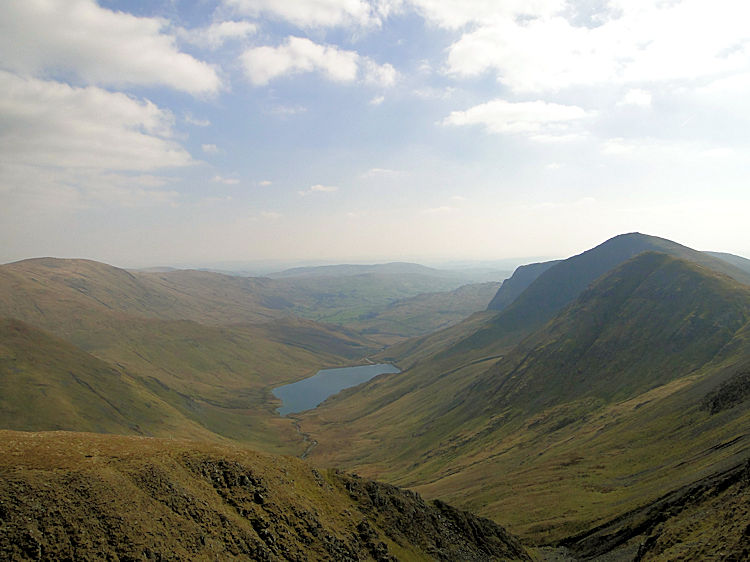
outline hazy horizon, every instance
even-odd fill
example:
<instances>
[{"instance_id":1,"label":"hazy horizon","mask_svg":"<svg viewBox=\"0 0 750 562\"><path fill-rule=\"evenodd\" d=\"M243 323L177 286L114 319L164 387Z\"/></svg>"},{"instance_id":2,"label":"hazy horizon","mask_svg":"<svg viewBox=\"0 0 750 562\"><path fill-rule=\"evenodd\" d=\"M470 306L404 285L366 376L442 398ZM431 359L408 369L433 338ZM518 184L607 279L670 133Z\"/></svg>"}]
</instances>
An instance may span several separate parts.
<instances>
[{"instance_id":1,"label":"hazy horizon","mask_svg":"<svg viewBox=\"0 0 750 562\"><path fill-rule=\"evenodd\" d=\"M135 2L131 0L10 0L0 6L0 257L2 263L43 256L90 258L123 267L173 266L229 263L346 263L488 261L535 256L569 257L620 233L639 231L696 248L750 257L750 231L747 227L750 99L750 7L731 1L632 2L623 0L506 2L435 0L244 0Z\"/></svg>"}]
</instances>

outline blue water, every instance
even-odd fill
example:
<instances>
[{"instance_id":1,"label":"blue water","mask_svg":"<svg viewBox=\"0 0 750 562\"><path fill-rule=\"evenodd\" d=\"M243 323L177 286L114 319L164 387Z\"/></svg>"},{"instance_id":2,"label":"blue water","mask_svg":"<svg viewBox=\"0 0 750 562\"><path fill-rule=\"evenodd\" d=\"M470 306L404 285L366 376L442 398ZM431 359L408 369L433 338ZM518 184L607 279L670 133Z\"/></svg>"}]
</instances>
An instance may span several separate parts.
<instances>
[{"instance_id":1,"label":"blue water","mask_svg":"<svg viewBox=\"0 0 750 562\"><path fill-rule=\"evenodd\" d=\"M401 372L391 364L375 364L360 366L321 370L313 376L300 381L273 389L273 394L284 402L277 412L283 416L291 413L295 413L314 408L326 399L344 389L363 383L380 374Z\"/></svg>"}]
</instances>

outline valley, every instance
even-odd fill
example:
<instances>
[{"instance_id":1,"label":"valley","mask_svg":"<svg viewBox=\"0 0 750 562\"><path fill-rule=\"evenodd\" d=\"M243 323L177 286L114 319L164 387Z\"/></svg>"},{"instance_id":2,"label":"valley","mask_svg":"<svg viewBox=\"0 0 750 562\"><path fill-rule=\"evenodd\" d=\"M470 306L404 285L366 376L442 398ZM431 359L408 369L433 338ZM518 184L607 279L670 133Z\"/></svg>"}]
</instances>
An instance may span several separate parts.
<instances>
[{"instance_id":1,"label":"valley","mask_svg":"<svg viewBox=\"0 0 750 562\"><path fill-rule=\"evenodd\" d=\"M439 270L405 263L292 269L260 278L190 270L129 271L89 260L35 259L0 265L0 448L3 452L0 545L11 559L65 556L147 556L167 549L180 559L229 555L273 560L313 558L390 560L585 559L612 554L624 560L698 558L720 545L727 559L740 559L750 551L746 522L747 464L750 458L750 270L744 257L701 252L661 238L633 233L618 236L571 258L522 266L490 282L480 273ZM391 362L395 369L333 395L317 407L281 417L274 389L306 379L322 369ZM64 502L79 505L83 497L95 497L96 514L79 511L51 519L38 505L61 511ZM125 499L131 496L161 518L141 517ZM45 491L53 481L59 492Z\"/></svg>"}]
</instances>

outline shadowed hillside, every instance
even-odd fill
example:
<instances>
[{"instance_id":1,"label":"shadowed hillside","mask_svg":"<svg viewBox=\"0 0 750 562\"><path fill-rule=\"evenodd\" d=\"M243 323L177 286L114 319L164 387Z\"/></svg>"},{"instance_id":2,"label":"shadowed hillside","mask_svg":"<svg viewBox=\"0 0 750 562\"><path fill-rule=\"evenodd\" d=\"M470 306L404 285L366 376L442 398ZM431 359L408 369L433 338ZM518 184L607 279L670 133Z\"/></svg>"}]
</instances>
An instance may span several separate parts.
<instances>
[{"instance_id":1,"label":"shadowed hillside","mask_svg":"<svg viewBox=\"0 0 750 562\"><path fill-rule=\"evenodd\" d=\"M663 253L701 265L712 271L724 274L741 283L750 284L750 274L726 261L662 238L636 233L616 236L585 252L561 261L521 266L514 275L501 286L486 313L473 315L462 322L432 334L398 344L385 351L381 356L407 367L429 359L446 367L456 368L481 358L493 357L504 354L525 337L542 326L579 295L600 276L642 252L654 251Z\"/></svg>"},{"instance_id":2,"label":"shadowed hillside","mask_svg":"<svg viewBox=\"0 0 750 562\"><path fill-rule=\"evenodd\" d=\"M505 280L487 307L487 310L500 311L508 306L538 277L548 269L561 261L559 260L550 261L519 266L514 272L511 277Z\"/></svg>"}]
</instances>

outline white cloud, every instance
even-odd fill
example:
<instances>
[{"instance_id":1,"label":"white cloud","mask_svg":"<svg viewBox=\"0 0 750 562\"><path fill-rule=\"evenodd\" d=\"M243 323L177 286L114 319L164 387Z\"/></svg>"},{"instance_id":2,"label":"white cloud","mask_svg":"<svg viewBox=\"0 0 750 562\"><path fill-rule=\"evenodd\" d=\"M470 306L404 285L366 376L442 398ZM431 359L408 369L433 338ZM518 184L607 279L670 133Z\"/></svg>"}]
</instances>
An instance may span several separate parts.
<instances>
[{"instance_id":1,"label":"white cloud","mask_svg":"<svg viewBox=\"0 0 750 562\"><path fill-rule=\"evenodd\" d=\"M219 149L218 148L215 144L202 144L201 147L204 153L218 153Z\"/></svg>"},{"instance_id":2,"label":"white cloud","mask_svg":"<svg viewBox=\"0 0 750 562\"><path fill-rule=\"evenodd\" d=\"M488 132L504 134L525 134L536 140L544 141L559 140L572 140L579 135L570 132L571 124L592 115L579 107L538 101L514 103L499 99L472 107L464 111L455 111L443 120L443 124L456 126L477 125L483 126Z\"/></svg>"},{"instance_id":3,"label":"white cloud","mask_svg":"<svg viewBox=\"0 0 750 562\"><path fill-rule=\"evenodd\" d=\"M356 79L358 68L357 62L359 57L356 52L341 50L334 46L326 46L317 44L306 38L294 37L289 37L284 44L278 47L263 46L247 50L241 57L247 75L256 86L265 85L272 80L283 75L317 71L324 73L331 80L342 82L349 82Z\"/></svg>"},{"instance_id":4,"label":"white cloud","mask_svg":"<svg viewBox=\"0 0 750 562\"><path fill-rule=\"evenodd\" d=\"M173 115L148 101L140 101L121 93L114 93L95 87L78 88L56 82L20 77L0 70L0 162L54 167L144 171L167 167L184 166L192 163L190 155L172 139Z\"/></svg>"},{"instance_id":5,"label":"white cloud","mask_svg":"<svg viewBox=\"0 0 750 562\"><path fill-rule=\"evenodd\" d=\"M154 174L163 168L182 167L193 164L191 157L173 138L173 115L148 101L142 101L120 93L113 93L93 86L79 88L56 82L22 77L0 70L0 191L2 198L3 222L11 213L17 221L38 220L37 214L86 208L96 204L124 207L176 204L180 195L176 191L163 189L173 179Z\"/></svg>"},{"instance_id":6,"label":"white cloud","mask_svg":"<svg viewBox=\"0 0 750 562\"><path fill-rule=\"evenodd\" d=\"M627 105L643 107L650 107L652 102L652 96L650 92L642 89L635 88L628 91L619 103L619 105Z\"/></svg>"},{"instance_id":7,"label":"white cloud","mask_svg":"<svg viewBox=\"0 0 750 562\"><path fill-rule=\"evenodd\" d=\"M268 180L263 180L259 182L258 181L258 185L262 187L267 187L271 185L272 185L272 181Z\"/></svg>"},{"instance_id":8,"label":"white cloud","mask_svg":"<svg viewBox=\"0 0 750 562\"><path fill-rule=\"evenodd\" d=\"M246 21L222 21L224 22L215 23L207 27L198 29L181 29L179 32L180 37L187 42L210 49L217 49L224 45L228 40L239 40L253 34L257 33L258 28L257 24Z\"/></svg>"},{"instance_id":9,"label":"white cloud","mask_svg":"<svg viewBox=\"0 0 750 562\"><path fill-rule=\"evenodd\" d=\"M413 7L427 19L443 27L457 29L472 23L481 23L503 18L513 18L526 16L533 17L542 17L549 16L562 10L566 3L562 0L504 0L500 3L496 0L407 0Z\"/></svg>"},{"instance_id":10,"label":"white cloud","mask_svg":"<svg viewBox=\"0 0 750 562\"><path fill-rule=\"evenodd\" d=\"M270 211L265 211L261 212L261 217L271 220L276 220L282 218L283 215L281 213Z\"/></svg>"},{"instance_id":11,"label":"white cloud","mask_svg":"<svg viewBox=\"0 0 750 562\"><path fill-rule=\"evenodd\" d=\"M1 164L0 168L0 196L4 204L0 207L0 223L11 221L24 225L37 224L41 217L66 216L68 212L82 210L97 205L136 208L160 205L176 205L180 195L176 190L162 189L169 182L169 178L130 172L114 173L96 169L72 169L44 167L22 164Z\"/></svg>"},{"instance_id":12,"label":"white cloud","mask_svg":"<svg viewBox=\"0 0 750 562\"><path fill-rule=\"evenodd\" d=\"M167 20L140 17L104 9L91 0L7 0L3 4L0 26L0 66L20 74L43 77L50 74L73 76L89 84L122 86L135 85L163 85L194 94L215 93L221 85L218 75L210 65L178 50L174 37L163 33L168 24Z\"/></svg>"},{"instance_id":13,"label":"white cloud","mask_svg":"<svg viewBox=\"0 0 750 562\"><path fill-rule=\"evenodd\" d=\"M211 180L216 183L221 183L227 185L236 185L240 183L240 181L238 178L226 177L220 175L216 175Z\"/></svg>"},{"instance_id":14,"label":"white cloud","mask_svg":"<svg viewBox=\"0 0 750 562\"><path fill-rule=\"evenodd\" d=\"M393 86L397 80L398 74L394 67L388 63L381 65L370 59L364 59L362 66L364 74L364 79L366 83L387 87Z\"/></svg>"},{"instance_id":15,"label":"white cloud","mask_svg":"<svg viewBox=\"0 0 750 562\"><path fill-rule=\"evenodd\" d=\"M338 186L331 186L320 184L316 184L311 186L308 190L301 190L297 192L302 196L314 193L330 193L338 191Z\"/></svg>"},{"instance_id":16,"label":"white cloud","mask_svg":"<svg viewBox=\"0 0 750 562\"><path fill-rule=\"evenodd\" d=\"M600 5L582 19L580 5L552 1L499 3L479 0L467 2L460 8L453 3L434 0L412 0L426 16L446 27L458 27L469 23L474 24L450 47L447 64L449 71L459 76L475 76L488 71L494 72L500 82L517 92L553 91L573 86L600 84L660 82L675 80L694 80L747 70L750 65L750 31L745 23L750 15L750 5L732 0L664 2L614 0Z\"/></svg>"},{"instance_id":17,"label":"white cloud","mask_svg":"<svg viewBox=\"0 0 750 562\"><path fill-rule=\"evenodd\" d=\"M300 105L295 105L291 106L285 105L275 105L267 112L271 114L285 117L299 114L304 113L308 110L307 107Z\"/></svg>"},{"instance_id":18,"label":"white cloud","mask_svg":"<svg viewBox=\"0 0 750 562\"><path fill-rule=\"evenodd\" d=\"M270 16L290 22L299 27L326 27L348 25L369 25L379 23L380 18L377 10L364 0L224 0L224 4L233 9L238 13L254 17L263 16ZM384 12L389 7L387 3L383 3Z\"/></svg>"},{"instance_id":19,"label":"white cloud","mask_svg":"<svg viewBox=\"0 0 750 562\"><path fill-rule=\"evenodd\" d=\"M329 186L320 184L316 184L316 185L311 186L310 191L313 192L334 192L338 190L338 187L334 186Z\"/></svg>"},{"instance_id":20,"label":"white cloud","mask_svg":"<svg viewBox=\"0 0 750 562\"><path fill-rule=\"evenodd\" d=\"M363 173L361 177L366 178L371 178L375 177L377 178L398 176L403 174L404 172L397 170L385 168L379 168L375 167L370 169Z\"/></svg>"},{"instance_id":21,"label":"white cloud","mask_svg":"<svg viewBox=\"0 0 750 562\"><path fill-rule=\"evenodd\" d=\"M200 127L206 127L211 125L210 121L206 119L202 119L194 117L191 113L186 113L184 117L185 122L192 125Z\"/></svg>"},{"instance_id":22,"label":"white cloud","mask_svg":"<svg viewBox=\"0 0 750 562\"><path fill-rule=\"evenodd\" d=\"M318 44L306 38L289 36L283 44L277 47L264 46L248 49L240 56L246 74L254 85L262 86L279 77L301 73L322 72L328 79L338 82L353 82L360 76L365 83L389 87L393 85L398 77L397 71L389 64L380 65L369 58L360 56L357 52L340 49L336 46Z\"/></svg>"},{"instance_id":23,"label":"white cloud","mask_svg":"<svg viewBox=\"0 0 750 562\"><path fill-rule=\"evenodd\" d=\"M698 142L683 140L667 140L655 138L626 138L618 137L604 140L601 145L601 152L606 155L637 160L661 163L677 163L682 166L690 164L696 164L700 159L717 160L734 160L741 163L745 162L747 158L747 151L725 146L718 146L704 141Z\"/></svg>"},{"instance_id":24,"label":"white cloud","mask_svg":"<svg viewBox=\"0 0 750 562\"><path fill-rule=\"evenodd\" d=\"M385 100L385 96L377 96L373 98L369 101L369 105L377 106L381 105Z\"/></svg>"},{"instance_id":25,"label":"white cloud","mask_svg":"<svg viewBox=\"0 0 750 562\"><path fill-rule=\"evenodd\" d=\"M708 149L701 152L701 156L712 158L721 158L721 159L734 157L737 154L735 150L730 148L724 147L718 147L716 148Z\"/></svg>"}]
</instances>

